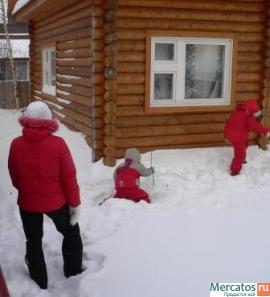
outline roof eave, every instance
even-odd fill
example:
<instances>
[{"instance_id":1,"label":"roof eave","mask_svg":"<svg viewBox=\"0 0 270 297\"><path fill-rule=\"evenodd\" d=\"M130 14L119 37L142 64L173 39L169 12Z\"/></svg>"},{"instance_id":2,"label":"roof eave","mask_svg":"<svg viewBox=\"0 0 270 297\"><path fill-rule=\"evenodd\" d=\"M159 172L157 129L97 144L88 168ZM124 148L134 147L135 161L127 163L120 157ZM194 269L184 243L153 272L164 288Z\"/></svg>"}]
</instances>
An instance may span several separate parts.
<instances>
[{"instance_id":1,"label":"roof eave","mask_svg":"<svg viewBox=\"0 0 270 297\"><path fill-rule=\"evenodd\" d=\"M36 15L37 13L38 8L48 1L49 0L32 0L25 5L15 13L14 12L13 16L16 22L26 22L28 21Z\"/></svg>"}]
</instances>

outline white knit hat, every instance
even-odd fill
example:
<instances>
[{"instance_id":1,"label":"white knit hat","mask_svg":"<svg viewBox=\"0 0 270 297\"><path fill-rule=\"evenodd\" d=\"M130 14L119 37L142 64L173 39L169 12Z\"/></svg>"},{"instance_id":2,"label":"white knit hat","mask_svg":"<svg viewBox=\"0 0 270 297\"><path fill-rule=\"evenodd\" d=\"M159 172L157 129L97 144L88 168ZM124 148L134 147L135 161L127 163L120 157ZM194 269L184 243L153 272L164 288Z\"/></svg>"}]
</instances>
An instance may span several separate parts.
<instances>
[{"instance_id":1,"label":"white knit hat","mask_svg":"<svg viewBox=\"0 0 270 297\"><path fill-rule=\"evenodd\" d=\"M52 118L52 114L47 104L41 101L36 101L31 103L27 106L27 107L24 113L24 116L27 117L39 119L44 119L51 120Z\"/></svg>"}]
</instances>

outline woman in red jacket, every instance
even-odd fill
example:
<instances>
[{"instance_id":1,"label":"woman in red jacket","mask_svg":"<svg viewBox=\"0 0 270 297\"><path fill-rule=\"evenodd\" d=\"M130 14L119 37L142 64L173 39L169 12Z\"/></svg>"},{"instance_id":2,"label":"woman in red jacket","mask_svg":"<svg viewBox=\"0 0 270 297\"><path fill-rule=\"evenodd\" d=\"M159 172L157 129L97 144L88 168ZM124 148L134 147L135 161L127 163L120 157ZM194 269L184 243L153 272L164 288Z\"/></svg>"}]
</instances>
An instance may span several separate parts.
<instances>
[{"instance_id":1,"label":"woman in red jacket","mask_svg":"<svg viewBox=\"0 0 270 297\"><path fill-rule=\"evenodd\" d=\"M31 278L43 289L47 289L47 272L42 247L43 225L43 213L51 218L57 229L63 236L62 250L64 263L64 272L66 277L72 276L82 272L82 251L83 249L78 222L80 200L79 189L76 177L76 170L69 150L65 142L62 138L52 135L58 128L57 122L52 119L51 111L45 103L40 101L36 101L29 104L25 111L24 116L18 120L23 127L22 135L14 139L11 144L8 163L10 175L14 186L18 191L18 205L20 210L20 214L26 238L26 253L25 260L28 267Z\"/></svg>"},{"instance_id":2,"label":"woman in red jacket","mask_svg":"<svg viewBox=\"0 0 270 297\"><path fill-rule=\"evenodd\" d=\"M248 145L248 135L249 131L253 131L259 134L265 134L269 133L269 129L265 127L259 122L256 119L261 113L257 100L248 100L244 102L237 105L235 110L230 116L226 124L225 129L225 137L232 143L234 150L234 157L231 163L230 169L232 177L240 173L242 166L246 159L246 152Z\"/></svg>"}]
</instances>

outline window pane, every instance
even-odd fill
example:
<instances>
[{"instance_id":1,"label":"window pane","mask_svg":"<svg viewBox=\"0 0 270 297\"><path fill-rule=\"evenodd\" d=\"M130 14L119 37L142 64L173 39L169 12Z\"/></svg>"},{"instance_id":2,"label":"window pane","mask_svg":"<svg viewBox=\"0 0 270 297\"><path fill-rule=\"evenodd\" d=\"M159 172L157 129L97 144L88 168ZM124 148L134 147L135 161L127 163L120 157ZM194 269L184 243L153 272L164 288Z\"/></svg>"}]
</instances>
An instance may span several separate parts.
<instances>
[{"instance_id":1,"label":"window pane","mask_svg":"<svg viewBox=\"0 0 270 297\"><path fill-rule=\"evenodd\" d=\"M27 61L18 61L15 63L16 67L16 72L17 80L28 80L28 65Z\"/></svg>"},{"instance_id":2,"label":"window pane","mask_svg":"<svg viewBox=\"0 0 270 297\"><path fill-rule=\"evenodd\" d=\"M6 80L11 80L13 79L11 65L9 61L6 61L6 67L5 72L6 76Z\"/></svg>"},{"instance_id":3,"label":"window pane","mask_svg":"<svg viewBox=\"0 0 270 297\"><path fill-rule=\"evenodd\" d=\"M154 99L157 100L164 100L162 99L172 100L173 98L173 74L156 73L155 75L154 73Z\"/></svg>"},{"instance_id":4,"label":"window pane","mask_svg":"<svg viewBox=\"0 0 270 297\"><path fill-rule=\"evenodd\" d=\"M225 49L225 45L216 45L194 44L186 44L186 58L185 81L185 98L189 99L218 98L223 98L224 71Z\"/></svg>"},{"instance_id":5,"label":"window pane","mask_svg":"<svg viewBox=\"0 0 270 297\"><path fill-rule=\"evenodd\" d=\"M173 61L174 59L174 44L166 43L155 43L155 60Z\"/></svg>"},{"instance_id":6,"label":"window pane","mask_svg":"<svg viewBox=\"0 0 270 297\"><path fill-rule=\"evenodd\" d=\"M51 78L52 82L51 82L54 87L56 84L56 55L55 51L51 51Z\"/></svg>"}]
</instances>

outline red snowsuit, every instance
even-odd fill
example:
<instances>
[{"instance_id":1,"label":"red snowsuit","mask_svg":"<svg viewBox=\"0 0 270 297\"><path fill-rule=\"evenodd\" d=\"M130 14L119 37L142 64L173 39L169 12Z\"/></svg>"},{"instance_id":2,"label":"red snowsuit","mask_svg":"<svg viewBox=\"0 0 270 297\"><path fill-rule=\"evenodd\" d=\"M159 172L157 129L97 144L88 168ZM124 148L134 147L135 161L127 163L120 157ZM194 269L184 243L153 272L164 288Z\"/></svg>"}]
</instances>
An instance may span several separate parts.
<instances>
[{"instance_id":1,"label":"red snowsuit","mask_svg":"<svg viewBox=\"0 0 270 297\"><path fill-rule=\"evenodd\" d=\"M115 185L116 193L114 197L117 198L123 198L131 200L135 202L140 202L138 201L143 200L150 204L150 200L148 195L144 190L140 189L137 183L141 175L140 174L136 169L130 167L132 161L132 159L130 163L127 162L126 161L124 165L117 168L115 174Z\"/></svg>"},{"instance_id":2,"label":"red snowsuit","mask_svg":"<svg viewBox=\"0 0 270 297\"><path fill-rule=\"evenodd\" d=\"M237 105L235 111L231 115L228 120L225 126L225 132L224 136L232 143L234 150L234 157L230 166L231 172L235 173L239 173L246 158L246 152L248 145L248 135L249 131L253 131L259 134L267 134L269 131L269 129L264 127L261 123L257 122L254 116L254 113L258 112L259 108L258 104L256 100L250 100Z\"/></svg>"},{"instance_id":3,"label":"red snowsuit","mask_svg":"<svg viewBox=\"0 0 270 297\"><path fill-rule=\"evenodd\" d=\"M80 204L79 188L77 183L76 174L76 170L71 155L67 146L62 138L52 135L58 128L57 122L53 120L42 120L23 117L19 120L23 127L22 136L15 138L11 144L8 163L11 178L13 184L18 190L18 205L23 210L31 212L50 212L59 209L66 204L74 207Z\"/></svg>"}]
</instances>

